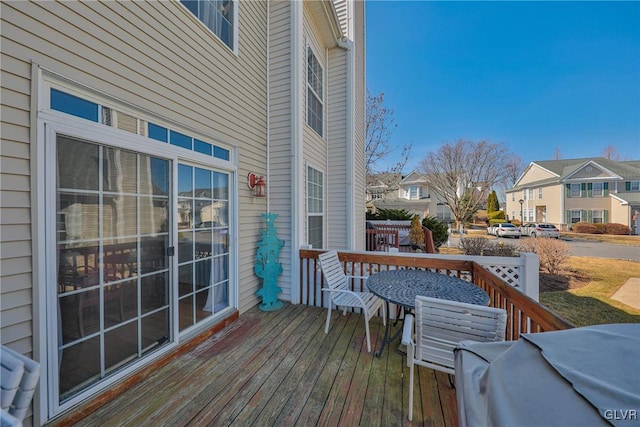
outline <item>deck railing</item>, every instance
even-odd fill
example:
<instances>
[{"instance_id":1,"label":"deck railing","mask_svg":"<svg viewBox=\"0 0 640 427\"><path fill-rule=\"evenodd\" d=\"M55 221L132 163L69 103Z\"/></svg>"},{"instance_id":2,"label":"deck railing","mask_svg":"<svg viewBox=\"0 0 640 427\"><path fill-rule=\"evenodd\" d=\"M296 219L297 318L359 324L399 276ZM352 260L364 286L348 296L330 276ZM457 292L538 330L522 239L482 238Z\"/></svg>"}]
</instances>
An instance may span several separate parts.
<instances>
[{"instance_id":1,"label":"deck railing","mask_svg":"<svg viewBox=\"0 0 640 427\"><path fill-rule=\"evenodd\" d=\"M540 332L567 329L574 326L514 287L508 284L473 260L450 259L430 257L424 253L412 256L383 253L353 252L343 251L338 254L347 274L355 276L367 276L379 271L397 269L415 269L428 270L457 277L473 283L489 294L490 306L506 309L508 316L506 340L517 340L522 333ZM328 302L327 295L321 291L324 283L317 256L324 251L302 249L300 253L300 300L302 304L324 308ZM351 284L353 290L363 290L365 286L365 279L352 279Z\"/></svg>"}]
</instances>

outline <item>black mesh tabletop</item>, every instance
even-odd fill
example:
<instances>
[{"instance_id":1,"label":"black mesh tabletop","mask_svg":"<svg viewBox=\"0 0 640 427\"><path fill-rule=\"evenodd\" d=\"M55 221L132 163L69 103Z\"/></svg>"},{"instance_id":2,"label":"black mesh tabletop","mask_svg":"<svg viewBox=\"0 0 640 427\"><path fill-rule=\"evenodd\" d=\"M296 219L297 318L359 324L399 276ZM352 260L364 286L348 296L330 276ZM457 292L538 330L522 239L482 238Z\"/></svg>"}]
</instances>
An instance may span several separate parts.
<instances>
[{"instance_id":1,"label":"black mesh tabletop","mask_svg":"<svg viewBox=\"0 0 640 427\"><path fill-rule=\"evenodd\" d=\"M489 305L489 295L477 286L461 279L429 271L417 270L390 270L372 274L367 281L367 286L372 293L387 301L409 308L414 308L416 295L449 300L480 305Z\"/></svg>"}]
</instances>

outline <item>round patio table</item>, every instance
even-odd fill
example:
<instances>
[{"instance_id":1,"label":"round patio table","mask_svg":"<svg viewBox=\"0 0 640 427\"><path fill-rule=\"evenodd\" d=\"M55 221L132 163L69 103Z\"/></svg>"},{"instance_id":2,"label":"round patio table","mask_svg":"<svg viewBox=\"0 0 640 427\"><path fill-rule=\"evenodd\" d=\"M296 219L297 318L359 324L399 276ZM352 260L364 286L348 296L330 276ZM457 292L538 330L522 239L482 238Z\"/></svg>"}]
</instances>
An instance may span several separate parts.
<instances>
[{"instance_id":1,"label":"round patio table","mask_svg":"<svg viewBox=\"0 0 640 427\"><path fill-rule=\"evenodd\" d=\"M455 277L424 270L389 270L371 274L367 280L366 284L370 292L386 301L386 324L385 335L380 348L376 353L378 357L382 354L385 345L395 339L401 330L389 339L390 322L389 315L389 303L393 303L410 310L415 309L415 299L416 295L487 306L489 302L489 295L480 288L474 284Z\"/></svg>"}]
</instances>

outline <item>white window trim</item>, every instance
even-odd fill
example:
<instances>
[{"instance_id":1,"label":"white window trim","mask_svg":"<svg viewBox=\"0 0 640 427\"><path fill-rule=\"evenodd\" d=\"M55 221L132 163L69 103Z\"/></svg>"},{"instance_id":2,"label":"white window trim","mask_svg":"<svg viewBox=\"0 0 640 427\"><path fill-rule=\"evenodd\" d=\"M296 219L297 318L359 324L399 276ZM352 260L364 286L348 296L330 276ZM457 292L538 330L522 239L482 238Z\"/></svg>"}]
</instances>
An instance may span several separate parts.
<instances>
[{"instance_id":1,"label":"white window trim","mask_svg":"<svg viewBox=\"0 0 640 427\"><path fill-rule=\"evenodd\" d=\"M326 127L325 129L326 119L325 103L326 95L326 81L325 70L326 66L321 63L314 47L309 43L305 43L305 101L306 99L305 108L305 124L319 137L326 140ZM318 134L316 130L309 124L309 118L308 114L309 110L309 104L308 93L309 89L311 90L321 105L322 117L321 129L322 134ZM309 82L309 74L308 59L309 51L311 51L316 61L321 68L322 85L321 89L322 93L319 95Z\"/></svg>"},{"instance_id":2,"label":"white window trim","mask_svg":"<svg viewBox=\"0 0 640 427\"><path fill-rule=\"evenodd\" d=\"M66 79L42 69L37 69L38 108L36 130L37 140L34 159L35 164L36 200L33 206L34 225L43 235L34 237L34 281L34 306L41 308L34 311L34 336L38 341L38 352L42 374L40 380L39 411L41 424L115 384L130 375L142 366L175 349L178 344L204 329L239 306L238 270L237 211L238 202L237 163L237 149L230 148L230 161L208 156L102 124L50 109L50 88L59 89L87 100L125 112L131 111L142 118L170 127L176 125L141 112L91 90L72 83ZM210 322L190 334L180 334L178 321L172 324L170 341L157 351L82 391L62 404L56 400L59 396L57 375L58 363L58 336L50 330L58 324L57 310L50 309L52 302L57 300L57 288L46 284L57 283L57 268L55 243L57 215L51 215L56 206L57 180L48 178L56 169L56 156L51 154L57 145L49 143L55 140L58 133L104 145L168 159L172 165L172 193L169 199L177 201L177 170L179 162L191 161L200 165L221 170L230 173L229 218L229 232L234 245L229 254L229 307L213 316ZM171 283L177 287L177 256L171 264ZM178 230L174 226L170 238L170 246L176 246ZM172 303L171 317L178 319L178 304ZM171 222L177 217L177 202L171 208ZM197 135L205 140L216 141L212 136ZM177 289L172 289L171 295L177 295Z\"/></svg>"},{"instance_id":3,"label":"white window trim","mask_svg":"<svg viewBox=\"0 0 640 427\"><path fill-rule=\"evenodd\" d=\"M592 197L604 197L604 183L600 182L596 182L592 183L592 191L591 193ZM601 186L598 192L597 194L596 191L594 187L595 185L599 185Z\"/></svg>"},{"instance_id":4,"label":"white window trim","mask_svg":"<svg viewBox=\"0 0 640 427\"><path fill-rule=\"evenodd\" d=\"M601 220L600 221L599 223L604 223L604 210L600 209L593 209L591 213L591 222L595 224L596 223L596 213L599 213L600 216L597 218Z\"/></svg>"},{"instance_id":5,"label":"white window trim","mask_svg":"<svg viewBox=\"0 0 640 427\"><path fill-rule=\"evenodd\" d=\"M570 186L570 191L569 193L570 197L574 198L578 198L582 196L582 186L581 184L571 183ZM574 187L575 188L577 188L577 195L574 195L575 193Z\"/></svg>"},{"instance_id":6,"label":"white window trim","mask_svg":"<svg viewBox=\"0 0 640 427\"><path fill-rule=\"evenodd\" d=\"M326 177L326 171L322 168L314 164L306 162L305 165L305 229L305 240L306 244L311 244L309 241L309 223L308 218L312 216L316 217L321 216L322 218L322 236L323 246L327 246L327 233L326 220L327 222L326 213L327 200ZM309 168L316 170L322 174L322 213L309 213L309 196L308 192L309 178ZM318 247L313 249L319 249Z\"/></svg>"},{"instance_id":7,"label":"white window trim","mask_svg":"<svg viewBox=\"0 0 640 427\"><path fill-rule=\"evenodd\" d=\"M238 22L239 24L238 13L239 9L238 4L240 0L232 0L233 8L233 20L232 24L233 28L232 47L228 46L220 37L195 15L183 4L178 0L179 5L184 8L185 12L203 29L212 34L219 43L225 48L237 56L239 51L238 46Z\"/></svg>"}]
</instances>

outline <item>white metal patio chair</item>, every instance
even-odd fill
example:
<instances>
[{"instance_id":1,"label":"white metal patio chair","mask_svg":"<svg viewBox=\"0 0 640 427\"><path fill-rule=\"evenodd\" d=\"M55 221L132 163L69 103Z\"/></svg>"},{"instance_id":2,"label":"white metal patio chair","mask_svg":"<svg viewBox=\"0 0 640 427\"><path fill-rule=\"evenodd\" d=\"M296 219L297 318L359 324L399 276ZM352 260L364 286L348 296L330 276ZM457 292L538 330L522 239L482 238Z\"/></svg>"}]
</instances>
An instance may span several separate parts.
<instances>
[{"instance_id":1,"label":"white metal patio chair","mask_svg":"<svg viewBox=\"0 0 640 427\"><path fill-rule=\"evenodd\" d=\"M482 342L505 341L505 335L507 314L505 310L496 308L432 298L417 296L415 302L415 335L413 331L414 315L406 315L403 332L402 343L407 346L407 364L410 369L409 404L409 420L412 420L414 373L414 366L419 365L444 372L450 375L455 375L454 349L460 341L469 340Z\"/></svg>"},{"instance_id":2,"label":"white metal patio chair","mask_svg":"<svg viewBox=\"0 0 640 427\"><path fill-rule=\"evenodd\" d=\"M368 351L371 352L371 344L369 328L369 320L382 308L383 323L385 320L385 310L384 301L370 292L364 292L352 291L349 286L349 282L351 278L356 278L367 279L363 276L347 276L344 271L336 250L323 253L319 257L320 264L325 280L325 287L321 291L328 292L330 297L325 328L325 333L328 333L331 317L331 313L333 304L343 308L343 315L345 315L347 308L353 307L361 309L364 317Z\"/></svg>"},{"instance_id":3,"label":"white metal patio chair","mask_svg":"<svg viewBox=\"0 0 640 427\"><path fill-rule=\"evenodd\" d=\"M39 378L40 372L40 364L17 352L5 346L0 346L0 393L2 426L22 425L21 424L30 406Z\"/></svg>"}]
</instances>

